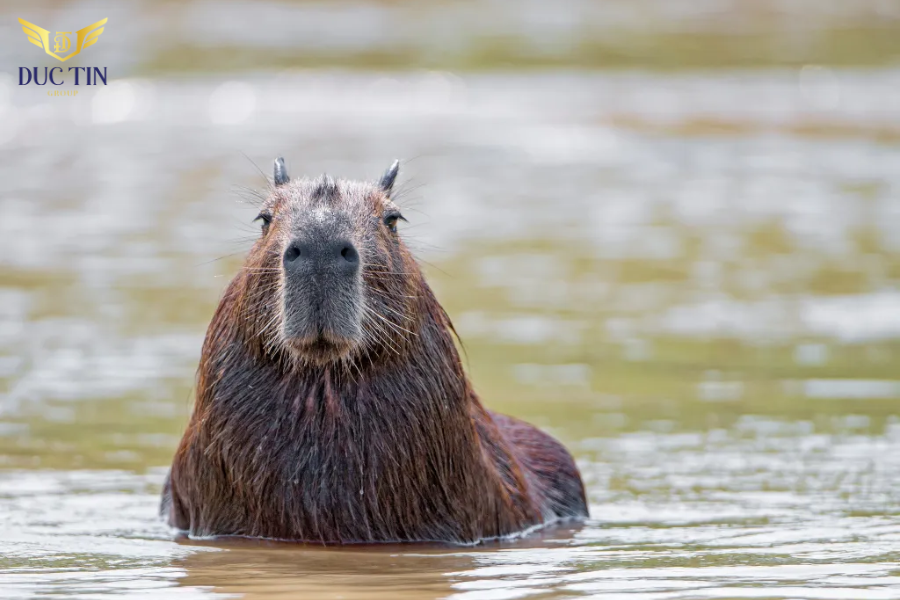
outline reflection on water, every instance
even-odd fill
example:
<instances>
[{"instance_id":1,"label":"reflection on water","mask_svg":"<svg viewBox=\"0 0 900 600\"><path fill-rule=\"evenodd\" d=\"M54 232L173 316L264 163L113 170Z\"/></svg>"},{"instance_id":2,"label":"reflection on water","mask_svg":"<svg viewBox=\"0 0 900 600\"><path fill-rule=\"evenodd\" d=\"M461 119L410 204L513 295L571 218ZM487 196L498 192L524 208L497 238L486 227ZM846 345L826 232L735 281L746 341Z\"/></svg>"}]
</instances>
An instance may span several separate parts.
<instances>
[{"instance_id":1,"label":"reflection on water","mask_svg":"<svg viewBox=\"0 0 900 600\"><path fill-rule=\"evenodd\" d=\"M50 595L172 597L460 598L470 600L591 595L641 599L738 598L900 598L900 294L900 71L805 71L703 75L616 74L492 75L318 73L186 80L122 79L95 94L57 100L0 93L0 204L0 587L5 598ZM251 544L176 541L155 517L159 486L191 407L191 380L204 330L221 291L256 233L252 193L275 155L285 155L292 172L375 178L394 157L403 157L401 206L411 222L404 231L464 338L470 371L488 406L527 418L559 436L575 453L588 487L593 519L582 526L477 548L396 547L330 550Z\"/></svg>"}]
</instances>

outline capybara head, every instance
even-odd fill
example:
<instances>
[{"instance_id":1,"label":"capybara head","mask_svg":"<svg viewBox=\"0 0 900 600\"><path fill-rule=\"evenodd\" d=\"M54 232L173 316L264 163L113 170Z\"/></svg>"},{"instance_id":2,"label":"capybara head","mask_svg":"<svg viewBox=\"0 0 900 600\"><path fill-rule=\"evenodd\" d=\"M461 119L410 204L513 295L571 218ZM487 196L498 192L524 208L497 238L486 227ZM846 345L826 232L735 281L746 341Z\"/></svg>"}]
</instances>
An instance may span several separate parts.
<instances>
[{"instance_id":1,"label":"capybara head","mask_svg":"<svg viewBox=\"0 0 900 600\"><path fill-rule=\"evenodd\" d=\"M372 357L388 352L398 352L411 332L413 299L422 276L412 256L398 235L397 223L404 218L390 196L400 163L396 160L377 183L335 180L325 174L316 179L289 180L282 158L275 161L274 186L260 208L261 235L246 260L243 282L244 314L266 354L301 364L325 364L351 360L365 354Z\"/></svg>"}]
</instances>

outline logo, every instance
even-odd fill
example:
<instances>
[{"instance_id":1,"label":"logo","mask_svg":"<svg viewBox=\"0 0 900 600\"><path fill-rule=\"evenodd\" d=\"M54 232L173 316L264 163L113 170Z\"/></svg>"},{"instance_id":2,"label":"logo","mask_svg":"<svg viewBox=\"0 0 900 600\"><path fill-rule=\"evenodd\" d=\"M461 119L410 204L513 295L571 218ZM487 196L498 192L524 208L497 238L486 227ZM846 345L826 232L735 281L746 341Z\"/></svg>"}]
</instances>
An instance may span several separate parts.
<instances>
[{"instance_id":1,"label":"logo","mask_svg":"<svg viewBox=\"0 0 900 600\"><path fill-rule=\"evenodd\" d=\"M109 19L105 18L76 32L76 39L75 50L71 51L72 46L70 37L73 32L57 31L53 38L54 46L51 51L50 32L19 17L19 22L23 26L23 30L31 43L41 48L49 55L63 62L77 55L84 49L96 43L104 30L104 26Z\"/></svg>"},{"instance_id":2,"label":"logo","mask_svg":"<svg viewBox=\"0 0 900 600\"><path fill-rule=\"evenodd\" d=\"M23 19L18 18L29 42L43 49L45 53L63 62L81 53L81 51L95 44L103 32L108 19L106 18L75 32L74 40L70 31L56 31L51 40L51 32ZM24 86L32 84L43 86L49 83L53 86L65 85L64 67L45 67L19 67L19 85ZM69 75L74 76L74 86L85 85L107 85L107 68L72 66L67 69ZM57 90L46 92L51 96L74 96L78 94L77 90Z\"/></svg>"}]
</instances>

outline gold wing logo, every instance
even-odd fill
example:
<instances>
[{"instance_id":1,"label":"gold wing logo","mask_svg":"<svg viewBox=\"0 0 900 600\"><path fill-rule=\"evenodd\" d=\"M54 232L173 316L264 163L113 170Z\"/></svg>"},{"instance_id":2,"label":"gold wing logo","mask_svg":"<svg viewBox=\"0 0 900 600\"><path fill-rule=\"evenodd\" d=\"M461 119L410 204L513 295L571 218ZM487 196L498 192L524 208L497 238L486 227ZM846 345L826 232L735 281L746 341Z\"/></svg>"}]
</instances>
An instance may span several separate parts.
<instances>
[{"instance_id":1,"label":"gold wing logo","mask_svg":"<svg viewBox=\"0 0 900 600\"><path fill-rule=\"evenodd\" d=\"M54 49L51 51L50 32L20 18L19 22L23 25L23 30L31 43L43 49L46 53L63 62L79 54L83 49L95 44L104 30L104 26L109 19L105 18L76 32L76 45L74 51L69 52L71 47L70 32L56 32L54 36Z\"/></svg>"}]
</instances>

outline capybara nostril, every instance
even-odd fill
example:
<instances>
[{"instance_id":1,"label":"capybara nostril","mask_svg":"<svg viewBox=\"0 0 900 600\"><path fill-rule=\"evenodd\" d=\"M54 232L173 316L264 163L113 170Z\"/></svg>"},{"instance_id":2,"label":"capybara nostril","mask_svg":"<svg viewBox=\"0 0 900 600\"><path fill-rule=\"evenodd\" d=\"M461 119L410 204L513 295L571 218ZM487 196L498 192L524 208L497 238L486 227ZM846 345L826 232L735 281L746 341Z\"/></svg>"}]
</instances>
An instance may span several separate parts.
<instances>
[{"instance_id":1,"label":"capybara nostril","mask_svg":"<svg viewBox=\"0 0 900 600\"><path fill-rule=\"evenodd\" d=\"M299 247L295 244L291 244L285 252L284 255L284 264L295 262L294 261L301 256L301 251Z\"/></svg>"},{"instance_id":2,"label":"capybara nostril","mask_svg":"<svg viewBox=\"0 0 900 600\"><path fill-rule=\"evenodd\" d=\"M359 260L359 256L355 248L352 244L347 243L341 250L340 253L341 257L348 263L353 264L358 264Z\"/></svg>"}]
</instances>

